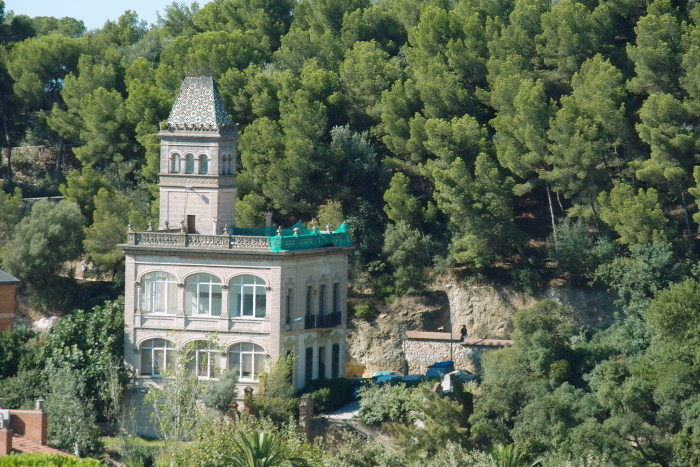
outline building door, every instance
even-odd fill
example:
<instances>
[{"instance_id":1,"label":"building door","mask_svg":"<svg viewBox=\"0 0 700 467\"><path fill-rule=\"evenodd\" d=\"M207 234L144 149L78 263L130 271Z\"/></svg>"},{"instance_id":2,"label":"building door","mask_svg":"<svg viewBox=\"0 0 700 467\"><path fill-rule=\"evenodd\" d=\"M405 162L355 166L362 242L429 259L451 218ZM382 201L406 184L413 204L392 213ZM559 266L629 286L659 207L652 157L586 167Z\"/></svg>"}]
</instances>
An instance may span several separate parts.
<instances>
[{"instance_id":1,"label":"building door","mask_svg":"<svg viewBox=\"0 0 700 467\"><path fill-rule=\"evenodd\" d=\"M313 347L307 347L305 354L305 384L311 381L313 377Z\"/></svg>"},{"instance_id":2,"label":"building door","mask_svg":"<svg viewBox=\"0 0 700 467\"><path fill-rule=\"evenodd\" d=\"M325 379L326 377L325 362L325 347L319 347L318 360L318 379Z\"/></svg>"},{"instance_id":3,"label":"building door","mask_svg":"<svg viewBox=\"0 0 700 467\"><path fill-rule=\"evenodd\" d=\"M193 234L196 233L195 219L195 215L188 215L187 218L187 233Z\"/></svg>"}]
</instances>

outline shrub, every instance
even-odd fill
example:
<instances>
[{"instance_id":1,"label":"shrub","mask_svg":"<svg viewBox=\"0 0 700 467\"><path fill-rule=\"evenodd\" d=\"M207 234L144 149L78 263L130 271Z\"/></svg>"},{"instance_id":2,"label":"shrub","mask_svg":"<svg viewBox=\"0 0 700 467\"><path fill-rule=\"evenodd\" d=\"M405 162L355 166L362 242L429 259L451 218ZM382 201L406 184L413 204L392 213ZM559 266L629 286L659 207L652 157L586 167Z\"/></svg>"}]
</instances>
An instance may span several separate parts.
<instances>
[{"instance_id":1,"label":"shrub","mask_svg":"<svg viewBox=\"0 0 700 467\"><path fill-rule=\"evenodd\" d=\"M354 316L355 318L367 321L372 319L378 314L378 310L372 306L369 302L362 302L364 303L357 304L354 308Z\"/></svg>"},{"instance_id":2,"label":"shrub","mask_svg":"<svg viewBox=\"0 0 700 467\"><path fill-rule=\"evenodd\" d=\"M218 381L212 382L207 388L203 397L203 403L208 407L214 409L223 414L228 411L228 405L236 400L237 390L236 385L238 381L238 377L236 371L223 371Z\"/></svg>"},{"instance_id":3,"label":"shrub","mask_svg":"<svg viewBox=\"0 0 700 467\"><path fill-rule=\"evenodd\" d=\"M13 330L6 330L0 331L0 378L7 378L15 375L19 369L26 343L35 335L31 329L22 328L18 328Z\"/></svg>"},{"instance_id":4,"label":"shrub","mask_svg":"<svg viewBox=\"0 0 700 467\"><path fill-rule=\"evenodd\" d=\"M11 454L6 456L0 457L0 466L4 467L25 466L29 465L34 466L59 467L99 467L105 465L95 459L84 459L63 455L36 453L27 453L23 454Z\"/></svg>"},{"instance_id":5,"label":"shrub","mask_svg":"<svg viewBox=\"0 0 700 467\"><path fill-rule=\"evenodd\" d=\"M402 384L397 385L373 385L360 389L359 393L360 401L359 417L365 424L378 424L387 421L392 422L409 423L412 419L411 411L420 405L422 397L419 391L414 388L408 388Z\"/></svg>"},{"instance_id":6,"label":"shrub","mask_svg":"<svg viewBox=\"0 0 700 467\"><path fill-rule=\"evenodd\" d=\"M328 413L337 410L341 408L353 400L353 394L354 386L352 380L345 378L333 378L335 379L318 380L310 381L300 392L300 394L310 393L312 402L316 413Z\"/></svg>"}]
</instances>

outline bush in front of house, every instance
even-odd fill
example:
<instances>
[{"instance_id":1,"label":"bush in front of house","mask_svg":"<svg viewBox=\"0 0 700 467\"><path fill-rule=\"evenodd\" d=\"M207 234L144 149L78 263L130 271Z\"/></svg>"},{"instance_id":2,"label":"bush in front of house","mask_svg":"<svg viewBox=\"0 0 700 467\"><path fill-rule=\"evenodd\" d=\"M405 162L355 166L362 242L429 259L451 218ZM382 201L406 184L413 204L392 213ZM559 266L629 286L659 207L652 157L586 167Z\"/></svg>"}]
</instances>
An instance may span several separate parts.
<instances>
[{"instance_id":1,"label":"bush in front of house","mask_svg":"<svg viewBox=\"0 0 700 467\"><path fill-rule=\"evenodd\" d=\"M352 380L345 378L335 378L329 379L315 380L308 383L299 393L299 395L309 393L313 404L315 413L328 413L339 409L346 405L353 400L353 392L354 388Z\"/></svg>"},{"instance_id":2,"label":"bush in front of house","mask_svg":"<svg viewBox=\"0 0 700 467\"><path fill-rule=\"evenodd\" d=\"M359 390L360 406L358 415L361 420L368 425L388 422L409 423L413 420L412 412L421 406L422 396L418 388L410 388L403 384L392 385L386 384L379 385L372 384Z\"/></svg>"},{"instance_id":3,"label":"bush in front of house","mask_svg":"<svg viewBox=\"0 0 700 467\"><path fill-rule=\"evenodd\" d=\"M37 453L25 453L23 454L12 454L0 457L0 467L30 466L73 467L100 467L105 465L96 459L84 458L80 458L64 455Z\"/></svg>"}]
</instances>

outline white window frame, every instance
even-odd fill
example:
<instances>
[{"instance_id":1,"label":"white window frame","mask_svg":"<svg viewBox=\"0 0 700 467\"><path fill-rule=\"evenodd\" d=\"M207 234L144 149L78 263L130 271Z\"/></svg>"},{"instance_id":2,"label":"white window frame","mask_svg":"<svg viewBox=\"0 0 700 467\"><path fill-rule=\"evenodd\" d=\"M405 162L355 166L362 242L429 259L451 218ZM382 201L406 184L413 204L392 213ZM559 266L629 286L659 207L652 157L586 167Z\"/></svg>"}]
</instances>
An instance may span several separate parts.
<instances>
[{"instance_id":1,"label":"white window frame","mask_svg":"<svg viewBox=\"0 0 700 467\"><path fill-rule=\"evenodd\" d=\"M221 315L222 307L222 290L220 278L208 273L198 273L190 276L186 279L185 286L185 314L189 316L194 316L217 317Z\"/></svg>"},{"instance_id":2,"label":"white window frame","mask_svg":"<svg viewBox=\"0 0 700 467\"><path fill-rule=\"evenodd\" d=\"M198 158L199 165L198 169L198 173L201 174L208 174L209 168L209 159L205 154L201 154Z\"/></svg>"},{"instance_id":3,"label":"white window frame","mask_svg":"<svg viewBox=\"0 0 700 467\"><path fill-rule=\"evenodd\" d=\"M239 381L258 381L258 375L265 370L265 361L266 353L262 346L248 342L243 342L234 345L229 348L228 355L228 367L229 371L235 371L238 377ZM246 371L249 365L250 371Z\"/></svg>"},{"instance_id":4,"label":"white window frame","mask_svg":"<svg viewBox=\"0 0 700 467\"><path fill-rule=\"evenodd\" d=\"M195 172L195 158L193 154L187 154L185 157L185 169L184 173L187 174L194 174Z\"/></svg>"},{"instance_id":5,"label":"white window frame","mask_svg":"<svg viewBox=\"0 0 700 467\"><path fill-rule=\"evenodd\" d=\"M175 314L177 310L177 278L172 274L162 271L156 271L145 274L141 279L141 284L139 288L140 298L140 312L147 314Z\"/></svg>"},{"instance_id":6,"label":"white window frame","mask_svg":"<svg viewBox=\"0 0 700 467\"><path fill-rule=\"evenodd\" d=\"M169 371L173 371L176 364L176 349L174 344L169 340L162 338L152 338L143 342L140 347L140 375L154 377L163 377ZM144 357L147 356L150 361L150 368L144 369ZM159 353L162 353L162 368L158 365L159 357Z\"/></svg>"},{"instance_id":7,"label":"white window frame","mask_svg":"<svg viewBox=\"0 0 700 467\"><path fill-rule=\"evenodd\" d=\"M179 174L181 171L182 159L180 155L180 154L172 154L170 168L170 172L173 173Z\"/></svg>"},{"instance_id":8,"label":"white window frame","mask_svg":"<svg viewBox=\"0 0 700 467\"><path fill-rule=\"evenodd\" d=\"M191 375L196 375L201 380L214 380L218 379L220 372L219 355L219 351L216 345L205 340L198 340L186 344L187 352L187 368Z\"/></svg>"},{"instance_id":9,"label":"white window frame","mask_svg":"<svg viewBox=\"0 0 700 467\"><path fill-rule=\"evenodd\" d=\"M258 276L250 274L236 276L231 280L229 284L230 316L238 318L264 319L267 315L267 289L265 281ZM247 300L251 300L249 313L246 309ZM264 304L259 307L259 297L263 298Z\"/></svg>"}]
</instances>

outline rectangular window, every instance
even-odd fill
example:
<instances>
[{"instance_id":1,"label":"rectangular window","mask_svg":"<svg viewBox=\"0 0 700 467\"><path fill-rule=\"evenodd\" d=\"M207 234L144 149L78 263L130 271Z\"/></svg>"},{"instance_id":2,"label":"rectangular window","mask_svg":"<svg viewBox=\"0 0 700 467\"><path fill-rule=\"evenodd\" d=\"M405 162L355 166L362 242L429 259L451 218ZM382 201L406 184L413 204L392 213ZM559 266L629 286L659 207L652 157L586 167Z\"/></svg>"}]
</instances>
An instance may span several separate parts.
<instances>
[{"instance_id":1,"label":"rectangular window","mask_svg":"<svg viewBox=\"0 0 700 467\"><path fill-rule=\"evenodd\" d=\"M195 219L195 215L187 215L187 233L193 234L196 233Z\"/></svg>"},{"instance_id":2,"label":"rectangular window","mask_svg":"<svg viewBox=\"0 0 700 467\"><path fill-rule=\"evenodd\" d=\"M318 379L325 379L326 375L325 358L325 347L319 347L318 362L318 369L319 373L318 375Z\"/></svg>"},{"instance_id":3,"label":"rectangular window","mask_svg":"<svg viewBox=\"0 0 700 467\"><path fill-rule=\"evenodd\" d=\"M326 310L325 311L326 299L326 285L322 285L320 286L319 297L319 315L324 315Z\"/></svg>"},{"instance_id":4,"label":"rectangular window","mask_svg":"<svg viewBox=\"0 0 700 467\"><path fill-rule=\"evenodd\" d=\"M331 377L336 378L340 377L339 368L340 370L340 344L332 344L332 360Z\"/></svg>"},{"instance_id":5,"label":"rectangular window","mask_svg":"<svg viewBox=\"0 0 700 467\"><path fill-rule=\"evenodd\" d=\"M336 282L336 283L333 284L333 305L332 303L333 309L333 313L341 312L340 311L340 284Z\"/></svg>"},{"instance_id":6,"label":"rectangular window","mask_svg":"<svg viewBox=\"0 0 700 467\"><path fill-rule=\"evenodd\" d=\"M306 347L305 370L305 382L310 382L313 377L313 347Z\"/></svg>"},{"instance_id":7,"label":"rectangular window","mask_svg":"<svg viewBox=\"0 0 700 467\"><path fill-rule=\"evenodd\" d=\"M306 315L308 316L312 314L312 286L308 286L307 288L306 297Z\"/></svg>"},{"instance_id":8,"label":"rectangular window","mask_svg":"<svg viewBox=\"0 0 700 467\"><path fill-rule=\"evenodd\" d=\"M290 287L287 292L286 301L286 324L291 324L292 308L292 290Z\"/></svg>"}]
</instances>

